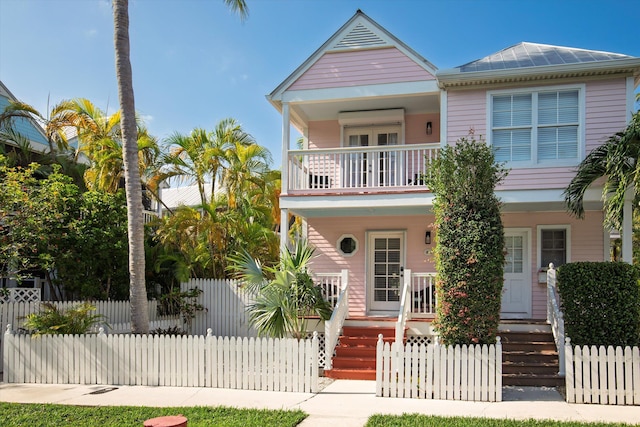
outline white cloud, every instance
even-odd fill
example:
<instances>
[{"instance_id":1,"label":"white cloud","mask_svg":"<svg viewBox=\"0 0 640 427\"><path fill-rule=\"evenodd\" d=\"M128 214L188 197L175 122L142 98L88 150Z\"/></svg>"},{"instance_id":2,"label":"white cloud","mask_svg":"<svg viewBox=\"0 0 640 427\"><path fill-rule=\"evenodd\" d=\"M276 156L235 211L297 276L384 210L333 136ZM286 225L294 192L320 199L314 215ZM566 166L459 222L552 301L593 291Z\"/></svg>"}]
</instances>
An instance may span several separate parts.
<instances>
[{"instance_id":1,"label":"white cloud","mask_svg":"<svg viewBox=\"0 0 640 427\"><path fill-rule=\"evenodd\" d=\"M149 125L152 121L153 123L154 117L151 115L146 115L142 114L144 115L140 115L140 117L146 125Z\"/></svg>"},{"instance_id":2,"label":"white cloud","mask_svg":"<svg viewBox=\"0 0 640 427\"><path fill-rule=\"evenodd\" d=\"M89 29L84 32L85 37L89 38L93 38L98 35L98 30L96 29Z\"/></svg>"}]
</instances>

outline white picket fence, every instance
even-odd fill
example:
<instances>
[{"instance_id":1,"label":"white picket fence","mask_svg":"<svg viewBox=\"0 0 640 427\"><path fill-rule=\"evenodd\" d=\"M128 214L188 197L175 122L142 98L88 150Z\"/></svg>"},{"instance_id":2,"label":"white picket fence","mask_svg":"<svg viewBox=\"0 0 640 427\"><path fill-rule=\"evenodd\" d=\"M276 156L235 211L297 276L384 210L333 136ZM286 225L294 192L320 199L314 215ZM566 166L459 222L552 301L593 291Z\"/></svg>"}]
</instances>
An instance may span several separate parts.
<instances>
[{"instance_id":1,"label":"white picket fence","mask_svg":"<svg viewBox=\"0 0 640 427\"><path fill-rule=\"evenodd\" d=\"M96 307L95 314L103 315L107 324L115 326L114 331L121 332L125 332L130 329L130 306L129 301L91 301ZM25 318L28 314L40 312L41 306L39 302L6 302L0 304L0 330L5 331L8 325L14 325L15 329L21 328ZM159 327L168 322L173 325L177 321L157 317L157 301L152 300L148 302L149 316L152 326ZM69 302L49 302L61 309L65 309L81 303L84 301L71 301ZM3 334L0 334L0 354L2 354L4 343L4 339ZM2 360L0 360L0 371L3 371L3 367Z\"/></svg>"},{"instance_id":2,"label":"white picket fence","mask_svg":"<svg viewBox=\"0 0 640 427\"><path fill-rule=\"evenodd\" d=\"M83 335L52 335L36 336L16 334L7 328L3 358L5 367L4 382L11 383L129 385L203 387L299 392L314 392L318 390L318 340L317 335L311 340L214 337L210 332L207 336L129 335L100 333Z\"/></svg>"},{"instance_id":3,"label":"white picket fence","mask_svg":"<svg viewBox=\"0 0 640 427\"><path fill-rule=\"evenodd\" d=\"M445 346L436 344L422 345L407 344L403 346L396 343L384 343L380 337L377 345L376 376L376 396L471 401L502 401L502 351L499 336L495 345Z\"/></svg>"},{"instance_id":4,"label":"white picket fence","mask_svg":"<svg viewBox=\"0 0 640 427\"><path fill-rule=\"evenodd\" d=\"M191 279L190 281L181 284L181 290L186 291L196 287L204 291L195 301L204 306L207 310L196 313L191 326L191 333L202 335L207 334L207 328L211 328L215 336L257 337L257 331L249 325L249 319L245 308L253 302L252 296L242 290L240 282L234 280L220 279Z\"/></svg>"},{"instance_id":5,"label":"white picket fence","mask_svg":"<svg viewBox=\"0 0 640 427\"><path fill-rule=\"evenodd\" d=\"M566 338L565 352L566 378L566 393L567 401L571 403L588 403L622 405L640 405L640 352L639 347L587 346L572 346L569 338Z\"/></svg>"}]
</instances>

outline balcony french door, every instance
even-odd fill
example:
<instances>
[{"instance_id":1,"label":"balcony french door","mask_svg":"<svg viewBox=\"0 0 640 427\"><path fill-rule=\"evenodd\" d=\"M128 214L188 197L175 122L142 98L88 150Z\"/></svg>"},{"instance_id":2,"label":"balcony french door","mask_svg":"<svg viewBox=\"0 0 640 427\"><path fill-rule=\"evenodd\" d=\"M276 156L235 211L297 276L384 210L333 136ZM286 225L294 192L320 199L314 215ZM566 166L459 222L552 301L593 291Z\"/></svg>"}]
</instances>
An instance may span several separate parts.
<instances>
[{"instance_id":1,"label":"balcony french door","mask_svg":"<svg viewBox=\"0 0 640 427\"><path fill-rule=\"evenodd\" d=\"M350 154L348 162L345 168L343 187L348 188L382 187L387 186L395 186L398 179L399 173L397 166L401 163L397 157L401 154L393 150L386 151L382 148L380 151L364 152ZM363 128L355 128L346 131L348 147L385 146L399 145L399 129L395 126L391 127Z\"/></svg>"}]
</instances>

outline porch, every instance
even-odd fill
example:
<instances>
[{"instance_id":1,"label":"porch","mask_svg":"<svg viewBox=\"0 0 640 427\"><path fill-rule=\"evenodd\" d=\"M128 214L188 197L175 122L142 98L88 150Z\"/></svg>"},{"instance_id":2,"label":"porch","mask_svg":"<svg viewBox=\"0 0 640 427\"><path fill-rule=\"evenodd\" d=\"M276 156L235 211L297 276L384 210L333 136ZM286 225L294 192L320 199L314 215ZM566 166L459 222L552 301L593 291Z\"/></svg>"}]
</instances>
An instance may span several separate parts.
<instances>
[{"instance_id":1,"label":"porch","mask_svg":"<svg viewBox=\"0 0 640 427\"><path fill-rule=\"evenodd\" d=\"M348 193L406 191L416 190L421 191L427 190L422 177L427 173L427 162L435 158L440 148L440 143L423 144L387 145L348 147L326 149L296 150L288 151L287 171L288 179L286 190L289 195L340 194Z\"/></svg>"}]
</instances>

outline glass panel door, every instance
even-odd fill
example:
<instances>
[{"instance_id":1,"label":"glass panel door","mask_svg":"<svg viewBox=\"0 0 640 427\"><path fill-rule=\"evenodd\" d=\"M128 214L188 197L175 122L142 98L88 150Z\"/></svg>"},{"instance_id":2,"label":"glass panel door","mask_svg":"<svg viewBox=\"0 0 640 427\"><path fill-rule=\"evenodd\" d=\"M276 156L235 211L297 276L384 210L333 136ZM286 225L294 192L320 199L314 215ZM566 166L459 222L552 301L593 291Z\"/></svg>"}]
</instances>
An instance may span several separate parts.
<instances>
[{"instance_id":1,"label":"glass panel door","mask_svg":"<svg viewBox=\"0 0 640 427\"><path fill-rule=\"evenodd\" d=\"M371 233L369 241L369 254L370 260L369 269L370 309L376 311L398 311L400 304L400 298L402 290L404 263L404 232L381 232L379 233Z\"/></svg>"},{"instance_id":2,"label":"glass panel door","mask_svg":"<svg viewBox=\"0 0 640 427\"><path fill-rule=\"evenodd\" d=\"M348 159L347 168L345 172L345 187L350 188L361 188L367 186L367 180L369 172L367 153L353 153L348 155ZM370 137L369 133L358 133L349 135L348 140L349 147L361 147L368 146Z\"/></svg>"},{"instance_id":3,"label":"glass panel door","mask_svg":"<svg viewBox=\"0 0 640 427\"><path fill-rule=\"evenodd\" d=\"M396 185L398 173L397 164L398 164L397 160L398 153L394 151L379 151L378 172L378 185L383 186L392 186ZM377 141L377 145L381 147L381 150L385 150L387 146L391 146L398 145L398 132L376 132Z\"/></svg>"}]
</instances>

